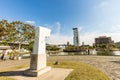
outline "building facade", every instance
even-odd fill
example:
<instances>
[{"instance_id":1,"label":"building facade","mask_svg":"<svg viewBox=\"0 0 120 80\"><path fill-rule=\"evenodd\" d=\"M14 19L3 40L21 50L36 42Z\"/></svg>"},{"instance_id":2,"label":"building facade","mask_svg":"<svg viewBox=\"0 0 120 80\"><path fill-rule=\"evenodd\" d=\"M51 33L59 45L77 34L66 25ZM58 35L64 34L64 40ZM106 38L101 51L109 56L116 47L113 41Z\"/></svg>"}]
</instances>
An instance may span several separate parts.
<instances>
[{"instance_id":1,"label":"building facade","mask_svg":"<svg viewBox=\"0 0 120 80\"><path fill-rule=\"evenodd\" d=\"M106 44L110 44L115 42L113 41L112 41L111 37L101 36L97 37L99 38L95 38L95 45Z\"/></svg>"},{"instance_id":2,"label":"building facade","mask_svg":"<svg viewBox=\"0 0 120 80\"><path fill-rule=\"evenodd\" d=\"M74 46L79 46L79 42L80 44L79 39L79 33L78 28L73 28L73 36L74 34L73 38L73 42Z\"/></svg>"}]
</instances>

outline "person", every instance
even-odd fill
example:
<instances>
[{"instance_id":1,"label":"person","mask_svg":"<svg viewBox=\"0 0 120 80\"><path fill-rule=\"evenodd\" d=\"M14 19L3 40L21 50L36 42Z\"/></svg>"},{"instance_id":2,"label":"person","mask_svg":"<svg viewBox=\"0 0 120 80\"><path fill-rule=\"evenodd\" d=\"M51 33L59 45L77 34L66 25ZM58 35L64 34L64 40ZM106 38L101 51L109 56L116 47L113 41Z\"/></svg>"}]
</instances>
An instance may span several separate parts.
<instances>
[{"instance_id":1,"label":"person","mask_svg":"<svg viewBox=\"0 0 120 80\"><path fill-rule=\"evenodd\" d=\"M3 60L4 53L3 55L2 53L1 60Z\"/></svg>"},{"instance_id":2,"label":"person","mask_svg":"<svg viewBox=\"0 0 120 80\"><path fill-rule=\"evenodd\" d=\"M4 62L6 59L6 55L5 57L6 51L7 50L3 50L2 54L3 54L1 58Z\"/></svg>"},{"instance_id":3,"label":"person","mask_svg":"<svg viewBox=\"0 0 120 80\"><path fill-rule=\"evenodd\" d=\"M90 55L90 50L88 48L88 55Z\"/></svg>"}]
</instances>

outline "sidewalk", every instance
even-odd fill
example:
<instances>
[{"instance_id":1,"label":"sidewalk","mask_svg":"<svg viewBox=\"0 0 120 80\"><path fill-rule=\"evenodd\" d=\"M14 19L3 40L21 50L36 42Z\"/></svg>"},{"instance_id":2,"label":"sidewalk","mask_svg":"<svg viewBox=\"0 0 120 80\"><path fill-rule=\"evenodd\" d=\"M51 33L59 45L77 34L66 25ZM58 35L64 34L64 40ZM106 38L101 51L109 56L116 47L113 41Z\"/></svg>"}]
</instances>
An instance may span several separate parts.
<instances>
[{"instance_id":1,"label":"sidewalk","mask_svg":"<svg viewBox=\"0 0 120 80\"><path fill-rule=\"evenodd\" d=\"M74 70L73 69L69 69L57 68L52 68L51 71L48 72L38 77L34 77L24 76L23 73L24 70L17 71L11 72L10 71L10 76L9 73L9 72L4 74L2 74L10 77L15 78L18 80L64 80L68 75L70 73ZM12 75L11 76L11 74L12 74Z\"/></svg>"}]
</instances>

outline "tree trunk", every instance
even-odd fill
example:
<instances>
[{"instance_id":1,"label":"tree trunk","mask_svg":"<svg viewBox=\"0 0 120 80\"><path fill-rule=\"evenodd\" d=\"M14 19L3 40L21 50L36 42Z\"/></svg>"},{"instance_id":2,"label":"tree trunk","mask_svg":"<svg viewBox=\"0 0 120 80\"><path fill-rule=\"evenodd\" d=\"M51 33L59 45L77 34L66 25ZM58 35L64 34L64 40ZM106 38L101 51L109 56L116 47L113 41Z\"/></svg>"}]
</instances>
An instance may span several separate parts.
<instances>
[{"instance_id":1,"label":"tree trunk","mask_svg":"<svg viewBox=\"0 0 120 80\"><path fill-rule=\"evenodd\" d=\"M19 47L18 50L21 51L21 43L19 43Z\"/></svg>"}]
</instances>

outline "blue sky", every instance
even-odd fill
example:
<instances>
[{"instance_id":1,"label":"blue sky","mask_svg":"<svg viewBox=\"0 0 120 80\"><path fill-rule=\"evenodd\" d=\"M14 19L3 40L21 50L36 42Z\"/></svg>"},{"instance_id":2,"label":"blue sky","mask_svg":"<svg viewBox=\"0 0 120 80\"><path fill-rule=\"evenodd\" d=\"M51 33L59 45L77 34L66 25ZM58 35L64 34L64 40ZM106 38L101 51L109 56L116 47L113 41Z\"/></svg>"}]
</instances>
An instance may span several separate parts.
<instances>
[{"instance_id":1,"label":"blue sky","mask_svg":"<svg viewBox=\"0 0 120 80\"><path fill-rule=\"evenodd\" d=\"M111 36L112 38L115 42L120 41L120 38L117 36L120 36L120 4L119 6L120 0L0 0L0 20L5 19L9 20L7 21L12 21L19 20L24 22L29 23L36 26L44 26L51 29L52 30L51 37L47 41L50 43L54 44L58 44L67 43L68 40L72 45L73 41L72 42L73 37L72 28L74 27L78 27L80 31L80 43L85 42L85 44L90 44L94 43L94 38L102 35Z\"/></svg>"}]
</instances>

